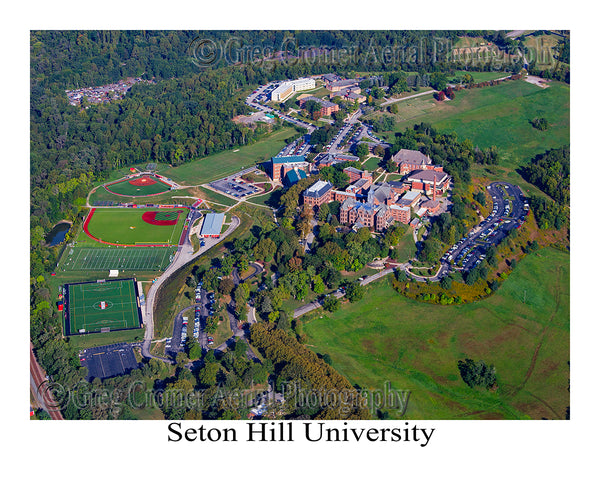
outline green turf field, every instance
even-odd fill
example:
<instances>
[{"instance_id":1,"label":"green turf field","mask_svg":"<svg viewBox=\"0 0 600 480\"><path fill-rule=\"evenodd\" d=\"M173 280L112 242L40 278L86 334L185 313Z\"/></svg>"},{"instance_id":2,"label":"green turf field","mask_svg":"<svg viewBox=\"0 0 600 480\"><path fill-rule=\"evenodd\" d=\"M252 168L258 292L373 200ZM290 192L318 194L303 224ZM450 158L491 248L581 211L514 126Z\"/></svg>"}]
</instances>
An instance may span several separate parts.
<instances>
[{"instance_id":1,"label":"green turf field","mask_svg":"<svg viewBox=\"0 0 600 480\"><path fill-rule=\"evenodd\" d=\"M116 183L111 184L104 187L109 191L121 195L132 196L134 197L152 195L166 192L170 190L170 186L151 176L140 176L132 179L128 178ZM132 180L138 180L143 178L147 178L153 183L146 185L133 185L129 182Z\"/></svg>"},{"instance_id":2,"label":"green turf field","mask_svg":"<svg viewBox=\"0 0 600 480\"><path fill-rule=\"evenodd\" d=\"M178 244L188 211L184 208L168 209L144 208L97 208L88 224L88 233L98 239L108 243L124 245L150 245L154 244L161 245L165 244L172 245ZM148 223L141 218L145 211L159 211L163 213L181 211L177 223L173 225L155 225ZM83 230L77 238L77 243L83 246L92 245L101 246L102 244L89 237Z\"/></svg>"},{"instance_id":3,"label":"green turf field","mask_svg":"<svg viewBox=\"0 0 600 480\"><path fill-rule=\"evenodd\" d=\"M362 301L344 305L335 313L317 312L302 322L305 342L320 354L329 353L334 368L347 377L352 384L381 389L388 380L393 388L412 391L406 417L410 419L529 418L564 419L569 400L569 254L551 248L547 248L525 257L496 293L484 300L469 304L444 306L427 304L408 299L392 289L389 278L370 284ZM456 363L467 357L496 366L499 388L495 391L471 389L462 381ZM390 418L398 418L397 412L390 411Z\"/></svg>"},{"instance_id":4,"label":"green turf field","mask_svg":"<svg viewBox=\"0 0 600 480\"><path fill-rule=\"evenodd\" d=\"M70 247L65 250L59 268L65 271L107 271L113 269L129 272L152 271L163 271L169 264L172 256L177 249L173 247L142 247L130 248L113 246L102 248Z\"/></svg>"},{"instance_id":5,"label":"green turf field","mask_svg":"<svg viewBox=\"0 0 600 480\"><path fill-rule=\"evenodd\" d=\"M297 134L296 129L285 127L254 143L237 149L225 151L166 170L161 174L183 185L197 185L207 183L234 173L248 167L268 160L279 152L285 145L286 139Z\"/></svg>"},{"instance_id":6,"label":"green turf field","mask_svg":"<svg viewBox=\"0 0 600 480\"><path fill-rule=\"evenodd\" d=\"M69 335L80 333L100 332L104 329L117 330L139 328L141 324L141 320L139 312L135 284L133 279L113 280L99 283L95 282L89 283L71 284L67 285L67 300L65 320L65 333Z\"/></svg>"}]
</instances>

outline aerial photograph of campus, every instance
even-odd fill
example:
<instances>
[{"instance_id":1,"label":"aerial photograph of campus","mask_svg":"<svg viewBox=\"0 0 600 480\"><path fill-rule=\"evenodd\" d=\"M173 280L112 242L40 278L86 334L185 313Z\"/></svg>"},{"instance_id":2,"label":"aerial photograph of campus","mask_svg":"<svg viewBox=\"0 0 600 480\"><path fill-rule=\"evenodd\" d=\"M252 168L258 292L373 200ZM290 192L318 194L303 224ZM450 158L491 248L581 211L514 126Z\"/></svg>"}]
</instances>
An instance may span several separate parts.
<instances>
[{"instance_id":1,"label":"aerial photograph of campus","mask_svg":"<svg viewBox=\"0 0 600 480\"><path fill-rule=\"evenodd\" d=\"M33 30L29 31L30 74L30 419L112 420L570 420L570 30L248 30L168 31L158 30Z\"/></svg>"}]
</instances>

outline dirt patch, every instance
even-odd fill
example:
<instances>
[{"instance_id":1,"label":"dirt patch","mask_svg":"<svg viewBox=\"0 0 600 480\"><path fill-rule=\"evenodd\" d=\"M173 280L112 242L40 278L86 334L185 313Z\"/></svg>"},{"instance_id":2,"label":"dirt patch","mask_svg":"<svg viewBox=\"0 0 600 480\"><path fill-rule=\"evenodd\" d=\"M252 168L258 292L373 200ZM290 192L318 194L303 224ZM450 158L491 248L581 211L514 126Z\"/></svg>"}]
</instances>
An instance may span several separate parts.
<instances>
[{"instance_id":1,"label":"dirt patch","mask_svg":"<svg viewBox=\"0 0 600 480\"><path fill-rule=\"evenodd\" d=\"M371 354L375 354L378 352L377 351L374 345L374 340L364 339L361 342L362 346Z\"/></svg>"}]
</instances>

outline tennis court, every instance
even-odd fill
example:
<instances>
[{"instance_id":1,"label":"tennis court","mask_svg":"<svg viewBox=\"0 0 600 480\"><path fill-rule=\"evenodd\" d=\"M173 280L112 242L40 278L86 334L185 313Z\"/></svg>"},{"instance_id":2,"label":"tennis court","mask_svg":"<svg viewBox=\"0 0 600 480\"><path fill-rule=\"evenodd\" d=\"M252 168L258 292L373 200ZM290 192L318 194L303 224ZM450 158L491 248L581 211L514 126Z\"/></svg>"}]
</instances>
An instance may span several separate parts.
<instances>
[{"instance_id":1,"label":"tennis court","mask_svg":"<svg viewBox=\"0 0 600 480\"><path fill-rule=\"evenodd\" d=\"M65 333L69 335L139 328L142 322L138 299L136 283L134 279L126 279L122 280L109 280L65 285L66 302L65 318Z\"/></svg>"},{"instance_id":2,"label":"tennis court","mask_svg":"<svg viewBox=\"0 0 600 480\"><path fill-rule=\"evenodd\" d=\"M94 247L71 247L66 249L60 267L65 271L99 271L118 270L127 272L164 271L170 263L177 247Z\"/></svg>"}]
</instances>

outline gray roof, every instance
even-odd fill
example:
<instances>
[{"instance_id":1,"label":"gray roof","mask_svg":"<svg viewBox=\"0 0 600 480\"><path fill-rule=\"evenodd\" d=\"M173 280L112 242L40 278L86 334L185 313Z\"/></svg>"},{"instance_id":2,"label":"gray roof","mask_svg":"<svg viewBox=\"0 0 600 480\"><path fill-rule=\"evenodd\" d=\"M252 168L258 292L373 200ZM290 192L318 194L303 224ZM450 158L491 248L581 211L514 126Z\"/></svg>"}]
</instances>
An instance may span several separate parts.
<instances>
[{"instance_id":1,"label":"gray roof","mask_svg":"<svg viewBox=\"0 0 600 480\"><path fill-rule=\"evenodd\" d=\"M445 172L441 172L432 170L422 170L412 173L408 178L408 180L413 180L424 181L433 183L435 178L436 183L442 182L449 176Z\"/></svg>"},{"instance_id":2,"label":"gray roof","mask_svg":"<svg viewBox=\"0 0 600 480\"><path fill-rule=\"evenodd\" d=\"M224 213L210 213L206 214L201 230L200 235L220 235L225 215Z\"/></svg>"},{"instance_id":3,"label":"gray roof","mask_svg":"<svg viewBox=\"0 0 600 480\"><path fill-rule=\"evenodd\" d=\"M415 150L402 149L392 156L392 160L397 163L406 163L422 165L428 165L432 163L430 159L425 155L419 151Z\"/></svg>"},{"instance_id":4,"label":"gray roof","mask_svg":"<svg viewBox=\"0 0 600 480\"><path fill-rule=\"evenodd\" d=\"M319 180L313 185L304 191L304 196L316 198L320 198L330 190L334 187L330 182L326 181Z\"/></svg>"}]
</instances>

